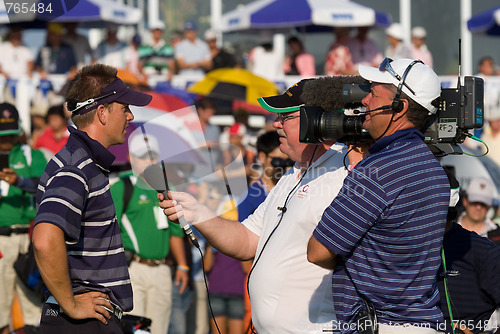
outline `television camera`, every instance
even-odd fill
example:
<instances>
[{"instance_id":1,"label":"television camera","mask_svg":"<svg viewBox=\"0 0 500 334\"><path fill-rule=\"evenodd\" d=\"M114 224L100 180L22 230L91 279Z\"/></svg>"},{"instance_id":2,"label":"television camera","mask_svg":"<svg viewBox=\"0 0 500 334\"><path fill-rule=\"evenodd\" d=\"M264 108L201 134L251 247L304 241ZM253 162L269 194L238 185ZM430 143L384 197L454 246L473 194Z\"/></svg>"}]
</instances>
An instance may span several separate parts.
<instances>
[{"instance_id":1,"label":"television camera","mask_svg":"<svg viewBox=\"0 0 500 334\"><path fill-rule=\"evenodd\" d=\"M362 126L364 119L365 108L360 101L370 92L370 84L358 76L339 76L337 77L321 78L307 82L301 97L305 104L300 110L300 128L299 141L306 143L319 143L333 139L346 144L358 144L373 140ZM436 156L443 156L449 154L461 154L462 150L458 144L462 143L468 135L468 131L483 126L484 103L483 99L484 87L484 80L477 77L465 76L463 85L456 88L446 88L441 90L440 103L438 110L434 115L430 116L424 129L425 142ZM323 96L323 102L319 96Z\"/></svg>"}]
</instances>

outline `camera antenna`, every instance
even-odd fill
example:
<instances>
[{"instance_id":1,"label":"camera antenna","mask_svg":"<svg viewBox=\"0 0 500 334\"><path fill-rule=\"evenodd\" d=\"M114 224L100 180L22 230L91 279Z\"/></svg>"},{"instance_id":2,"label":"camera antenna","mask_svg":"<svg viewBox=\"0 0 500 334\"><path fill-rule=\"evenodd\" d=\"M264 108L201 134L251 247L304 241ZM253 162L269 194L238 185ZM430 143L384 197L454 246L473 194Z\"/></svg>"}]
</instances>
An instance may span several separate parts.
<instances>
[{"instance_id":1,"label":"camera antenna","mask_svg":"<svg viewBox=\"0 0 500 334\"><path fill-rule=\"evenodd\" d=\"M458 59L458 78L457 89L461 90L461 38L459 38Z\"/></svg>"}]
</instances>

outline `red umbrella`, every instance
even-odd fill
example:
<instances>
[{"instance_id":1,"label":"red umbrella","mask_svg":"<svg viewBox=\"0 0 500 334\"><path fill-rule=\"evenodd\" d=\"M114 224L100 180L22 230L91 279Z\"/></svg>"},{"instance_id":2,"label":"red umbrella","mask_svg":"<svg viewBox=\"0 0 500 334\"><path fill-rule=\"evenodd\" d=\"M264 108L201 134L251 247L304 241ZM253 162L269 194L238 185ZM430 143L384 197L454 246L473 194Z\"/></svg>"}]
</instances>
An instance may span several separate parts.
<instances>
[{"instance_id":1,"label":"red umbrella","mask_svg":"<svg viewBox=\"0 0 500 334\"><path fill-rule=\"evenodd\" d=\"M153 91L146 91L144 92L153 96L152 100L148 106L148 107L164 111L169 112L181 109L189 106L185 101L178 97L170 94Z\"/></svg>"}]
</instances>

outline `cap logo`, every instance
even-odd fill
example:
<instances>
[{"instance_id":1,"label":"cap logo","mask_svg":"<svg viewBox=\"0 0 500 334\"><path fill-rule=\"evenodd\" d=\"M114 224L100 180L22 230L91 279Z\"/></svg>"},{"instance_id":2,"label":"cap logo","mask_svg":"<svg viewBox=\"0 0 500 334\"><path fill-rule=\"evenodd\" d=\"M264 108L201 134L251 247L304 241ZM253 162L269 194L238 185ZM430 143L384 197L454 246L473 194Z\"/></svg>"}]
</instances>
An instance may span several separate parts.
<instances>
[{"instance_id":1,"label":"cap logo","mask_svg":"<svg viewBox=\"0 0 500 334\"><path fill-rule=\"evenodd\" d=\"M486 185L482 183L481 185L480 183L480 187L482 191L483 190L486 188Z\"/></svg>"},{"instance_id":2,"label":"cap logo","mask_svg":"<svg viewBox=\"0 0 500 334\"><path fill-rule=\"evenodd\" d=\"M293 88L296 87L297 87L302 84L303 80L299 81L294 84L287 89L285 93L289 96L292 97L293 95L294 94L289 91Z\"/></svg>"},{"instance_id":3,"label":"cap logo","mask_svg":"<svg viewBox=\"0 0 500 334\"><path fill-rule=\"evenodd\" d=\"M11 123L15 121L12 116L12 112L10 110L6 109L5 108L2 112L2 119L0 119L0 122L3 123Z\"/></svg>"}]
</instances>

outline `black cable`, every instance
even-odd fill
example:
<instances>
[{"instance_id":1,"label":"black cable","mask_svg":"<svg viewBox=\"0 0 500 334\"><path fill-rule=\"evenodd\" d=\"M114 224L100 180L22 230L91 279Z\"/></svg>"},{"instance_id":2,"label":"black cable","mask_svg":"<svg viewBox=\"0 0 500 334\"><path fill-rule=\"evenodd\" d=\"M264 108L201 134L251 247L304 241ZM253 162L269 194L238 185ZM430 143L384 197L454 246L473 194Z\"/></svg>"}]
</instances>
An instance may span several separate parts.
<instances>
[{"instance_id":1,"label":"black cable","mask_svg":"<svg viewBox=\"0 0 500 334\"><path fill-rule=\"evenodd\" d=\"M344 168L348 171L350 171L349 166L348 166L346 161L347 161L348 154L353 150L354 150L354 146L348 150L344 156L343 161Z\"/></svg>"},{"instance_id":2,"label":"black cable","mask_svg":"<svg viewBox=\"0 0 500 334\"><path fill-rule=\"evenodd\" d=\"M203 273L205 287L207 292L207 297L210 313L219 334L221 334L220 328L219 327L215 319L215 318L210 300L210 296L208 287L207 278L204 262L204 257L203 253L201 249L198 244L196 247L200 253L201 259L201 265ZM209 247L211 247L210 244Z\"/></svg>"},{"instance_id":3,"label":"black cable","mask_svg":"<svg viewBox=\"0 0 500 334\"><path fill-rule=\"evenodd\" d=\"M288 194L286 198L282 207L277 208L282 211L281 217L276 225L273 229L264 243L262 248L259 254L253 264L249 272L247 280L247 292L250 299L250 294L249 287L250 277L253 271L260 259L262 254L271 238L281 223L283 218L286 211L286 205L290 197L301 183L304 178L309 170L311 166L318 146L315 146L313 153L309 162L308 168L306 170L303 174L300 179L297 183ZM246 333L251 329L251 333L258 334L254 329L252 319L245 333Z\"/></svg>"}]
</instances>

